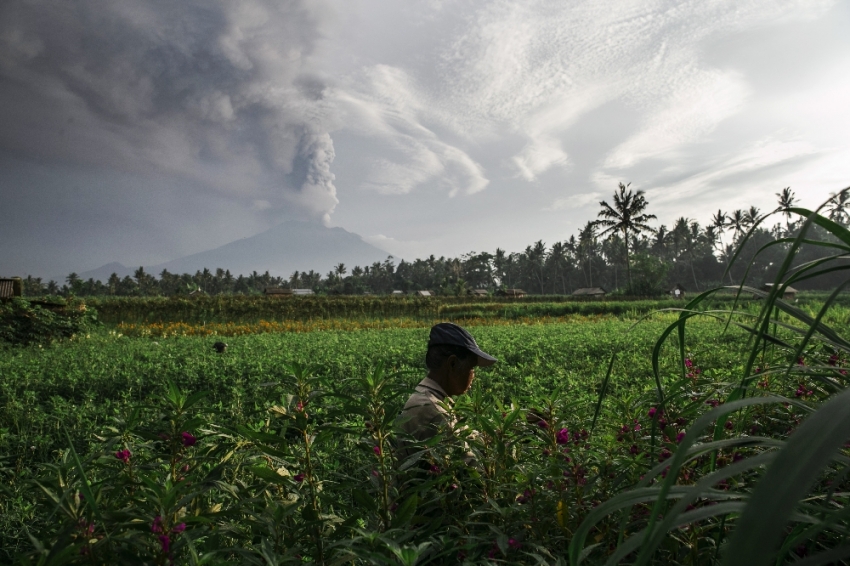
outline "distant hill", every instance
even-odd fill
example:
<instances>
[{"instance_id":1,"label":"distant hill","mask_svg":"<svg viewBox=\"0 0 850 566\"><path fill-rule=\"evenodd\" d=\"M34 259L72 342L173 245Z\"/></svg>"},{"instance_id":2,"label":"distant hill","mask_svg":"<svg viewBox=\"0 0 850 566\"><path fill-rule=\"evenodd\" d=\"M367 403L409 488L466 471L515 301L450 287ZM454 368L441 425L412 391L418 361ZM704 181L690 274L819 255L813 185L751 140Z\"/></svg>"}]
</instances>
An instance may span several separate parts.
<instances>
[{"instance_id":1,"label":"distant hill","mask_svg":"<svg viewBox=\"0 0 850 566\"><path fill-rule=\"evenodd\" d=\"M344 263L349 270L356 265L364 266L387 259L387 252L367 243L358 235L339 228L329 228L317 222L303 221L289 221L277 225L262 233L226 244L220 247L190 255L161 264L145 267L145 271L156 276L164 269L176 274L191 273L207 268L213 271L217 268L228 269L234 276L247 275L254 271L261 273L268 271L273 275L287 277L294 271L305 271L314 270L324 275L339 263ZM105 282L114 271L120 276L132 275L137 267L129 268L120 263L114 262L93 270L77 274L84 280L91 278Z\"/></svg>"}]
</instances>

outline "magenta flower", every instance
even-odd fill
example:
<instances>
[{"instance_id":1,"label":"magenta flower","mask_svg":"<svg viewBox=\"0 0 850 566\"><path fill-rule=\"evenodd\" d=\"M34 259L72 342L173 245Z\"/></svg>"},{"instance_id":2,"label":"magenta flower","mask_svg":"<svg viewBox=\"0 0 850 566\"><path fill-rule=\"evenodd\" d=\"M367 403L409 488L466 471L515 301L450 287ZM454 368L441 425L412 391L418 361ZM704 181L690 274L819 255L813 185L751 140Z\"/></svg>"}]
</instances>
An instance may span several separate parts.
<instances>
[{"instance_id":1,"label":"magenta flower","mask_svg":"<svg viewBox=\"0 0 850 566\"><path fill-rule=\"evenodd\" d=\"M305 478L305 474L304 473L300 473L293 477L293 479L298 483L302 483Z\"/></svg>"},{"instance_id":2,"label":"magenta flower","mask_svg":"<svg viewBox=\"0 0 850 566\"><path fill-rule=\"evenodd\" d=\"M693 361L689 358L686 358L685 361L685 366L688 368L692 368L694 364L693 365Z\"/></svg>"},{"instance_id":3,"label":"magenta flower","mask_svg":"<svg viewBox=\"0 0 850 566\"><path fill-rule=\"evenodd\" d=\"M543 419L539 419L541 420L537 421L537 426L538 426L543 429L547 429L549 426L547 421Z\"/></svg>"},{"instance_id":4,"label":"magenta flower","mask_svg":"<svg viewBox=\"0 0 850 566\"><path fill-rule=\"evenodd\" d=\"M685 435L685 432L683 431L678 433L675 440L677 444L682 442L681 441L684 439Z\"/></svg>"},{"instance_id":5,"label":"magenta flower","mask_svg":"<svg viewBox=\"0 0 850 566\"><path fill-rule=\"evenodd\" d=\"M377 446L373 446L373 452L377 455L381 455L382 452L381 447L376 445Z\"/></svg>"},{"instance_id":6,"label":"magenta flower","mask_svg":"<svg viewBox=\"0 0 850 566\"><path fill-rule=\"evenodd\" d=\"M634 425L634 431L637 432L641 430L641 425L639 423Z\"/></svg>"},{"instance_id":7,"label":"magenta flower","mask_svg":"<svg viewBox=\"0 0 850 566\"><path fill-rule=\"evenodd\" d=\"M512 549L518 549L521 547L521 543L518 541L512 538L511 537L508 541L508 546Z\"/></svg>"},{"instance_id":8,"label":"magenta flower","mask_svg":"<svg viewBox=\"0 0 850 566\"><path fill-rule=\"evenodd\" d=\"M724 426L726 430L731 430L734 426L732 422L733 421L726 421L726 424L725 422Z\"/></svg>"},{"instance_id":9,"label":"magenta flower","mask_svg":"<svg viewBox=\"0 0 850 566\"><path fill-rule=\"evenodd\" d=\"M151 532L155 533L159 533L163 532L163 527L162 520L160 516L156 516L151 526Z\"/></svg>"},{"instance_id":10,"label":"magenta flower","mask_svg":"<svg viewBox=\"0 0 850 566\"><path fill-rule=\"evenodd\" d=\"M162 553L167 555L170 551L170 539L167 534L163 534L158 537L161 545Z\"/></svg>"},{"instance_id":11,"label":"magenta flower","mask_svg":"<svg viewBox=\"0 0 850 566\"><path fill-rule=\"evenodd\" d=\"M123 449L125 450L120 450L114 453L114 456L125 464L129 464L131 454L128 449Z\"/></svg>"},{"instance_id":12,"label":"magenta flower","mask_svg":"<svg viewBox=\"0 0 850 566\"><path fill-rule=\"evenodd\" d=\"M192 434L187 431L183 431L181 434L184 447L190 447L196 445L197 439Z\"/></svg>"},{"instance_id":13,"label":"magenta flower","mask_svg":"<svg viewBox=\"0 0 850 566\"><path fill-rule=\"evenodd\" d=\"M377 477L379 477L379 472L376 470L372 470L371 472L372 476Z\"/></svg>"},{"instance_id":14,"label":"magenta flower","mask_svg":"<svg viewBox=\"0 0 850 566\"><path fill-rule=\"evenodd\" d=\"M568 443L570 439L570 435L567 428L561 428L556 434L556 442L560 445Z\"/></svg>"},{"instance_id":15,"label":"magenta flower","mask_svg":"<svg viewBox=\"0 0 850 566\"><path fill-rule=\"evenodd\" d=\"M640 453L640 451L637 445L633 444L630 448L629 451L631 454L636 455Z\"/></svg>"},{"instance_id":16,"label":"magenta flower","mask_svg":"<svg viewBox=\"0 0 850 566\"><path fill-rule=\"evenodd\" d=\"M186 528L186 524L185 523L181 523L172 528L172 532L175 533L179 533L183 532Z\"/></svg>"},{"instance_id":17,"label":"magenta flower","mask_svg":"<svg viewBox=\"0 0 850 566\"><path fill-rule=\"evenodd\" d=\"M549 456L551 454L550 450L546 449L544 449L542 453L545 456Z\"/></svg>"},{"instance_id":18,"label":"magenta flower","mask_svg":"<svg viewBox=\"0 0 850 566\"><path fill-rule=\"evenodd\" d=\"M715 399L710 399L705 402L705 403L713 408L715 408L720 405L720 401Z\"/></svg>"},{"instance_id":19,"label":"magenta flower","mask_svg":"<svg viewBox=\"0 0 850 566\"><path fill-rule=\"evenodd\" d=\"M526 503L531 500L534 494L534 491L529 489L525 489L522 495L517 496L516 501L521 505Z\"/></svg>"},{"instance_id":20,"label":"magenta flower","mask_svg":"<svg viewBox=\"0 0 850 566\"><path fill-rule=\"evenodd\" d=\"M438 474L440 473L440 469L436 464L432 464L434 465L431 465L429 471L434 474Z\"/></svg>"},{"instance_id":21,"label":"magenta flower","mask_svg":"<svg viewBox=\"0 0 850 566\"><path fill-rule=\"evenodd\" d=\"M657 410L655 407L651 407L648 412L648 416L650 419L655 417Z\"/></svg>"}]
</instances>

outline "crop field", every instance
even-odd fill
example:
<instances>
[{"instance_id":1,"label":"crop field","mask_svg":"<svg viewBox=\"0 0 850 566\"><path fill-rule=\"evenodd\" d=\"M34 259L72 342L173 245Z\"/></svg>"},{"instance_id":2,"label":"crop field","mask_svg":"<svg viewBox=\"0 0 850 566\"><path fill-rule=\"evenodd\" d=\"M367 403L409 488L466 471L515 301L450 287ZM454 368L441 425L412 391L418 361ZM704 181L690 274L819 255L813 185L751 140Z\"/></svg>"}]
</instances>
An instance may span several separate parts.
<instances>
[{"instance_id":1,"label":"crop field","mask_svg":"<svg viewBox=\"0 0 850 566\"><path fill-rule=\"evenodd\" d=\"M819 343L806 346L799 357L792 349L789 315L774 314L777 342L763 346L753 368L746 367L753 343L750 331L708 314L688 320L682 335L676 329L656 348L659 338L680 319L678 311L649 314L652 302L606 312L538 310L491 316L455 305L452 318L467 325L481 346L500 360L493 368L479 369L470 393L455 400L453 429L406 457L397 448L401 436L392 425L408 394L425 373L424 354L430 324L449 314L313 317L267 321L255 315L208 321L192 317L126 316L133 303L125 300L121 317L100 304L108 324L57 343L0 349L0 472L4 493L0 501L0 562L25 564L426 564L493 563L532 564L603 563L609 559L633 561L657 511L655 501L673 469L671 498L682 503L683 522L665 526L651 563L709 564L719 560L762 468L805 416L835 392L831 382L799 368L816 368L843 380L844 355ZM810 531L803 526L789 532L780 551L792 562L838 543L841 529ZM830 505L844 505L848 484L838 466L817 480ZM837 301L821 322L845 325L850 310ZM739 304L740 320L759 317L760 303ZM824 297L801 298L802 311L815 316ZM746 400L733 397L743 377L752 374ZM212 347L220 339L228 344L221 354ZM140 299L138 311L154 310ZM798 373L782 373L790 363Z\"/></svg>"}]
</instances>

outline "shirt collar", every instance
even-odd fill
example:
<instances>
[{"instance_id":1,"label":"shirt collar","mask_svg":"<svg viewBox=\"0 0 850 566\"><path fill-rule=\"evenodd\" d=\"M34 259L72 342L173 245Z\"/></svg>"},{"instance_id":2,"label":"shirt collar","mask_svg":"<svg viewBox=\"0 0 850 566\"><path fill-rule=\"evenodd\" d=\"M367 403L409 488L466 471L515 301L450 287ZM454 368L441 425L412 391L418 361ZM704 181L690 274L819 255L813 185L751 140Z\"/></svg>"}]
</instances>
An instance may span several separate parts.
<instances>
[{"instance_id":1,"label":"shirt collar","mask_svg":"<svg viewBox=\"0 0 850 566\"><path fill-rule=\"evenodd\" d=\"M430 378L426 377L419 383L417 387L423 387L431 391L436 394L442 400L448 397L447 393L444 390L437 382Z\"/></svg>"}]
</instances>

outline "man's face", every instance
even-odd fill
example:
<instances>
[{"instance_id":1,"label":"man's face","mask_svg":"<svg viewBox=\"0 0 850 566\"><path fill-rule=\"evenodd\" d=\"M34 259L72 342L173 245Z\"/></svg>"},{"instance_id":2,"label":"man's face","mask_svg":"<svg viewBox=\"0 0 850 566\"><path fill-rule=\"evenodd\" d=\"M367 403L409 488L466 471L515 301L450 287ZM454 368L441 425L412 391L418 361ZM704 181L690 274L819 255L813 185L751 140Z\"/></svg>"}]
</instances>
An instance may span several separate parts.
<instances>
[{"instance_id":1,"label":"man's face","mask_svg":"<svg viewBox=\"0 0 850 566\"><path fill-rule=\"evenodd\" d=\"M475 376L474 370L477 363L477 357L473 356L464 361L453 355L447 360L449 380L448 378L449 390L445 392L451 396L459 395L464 393L470 388Z\"/></svg>"}]
</instances>

